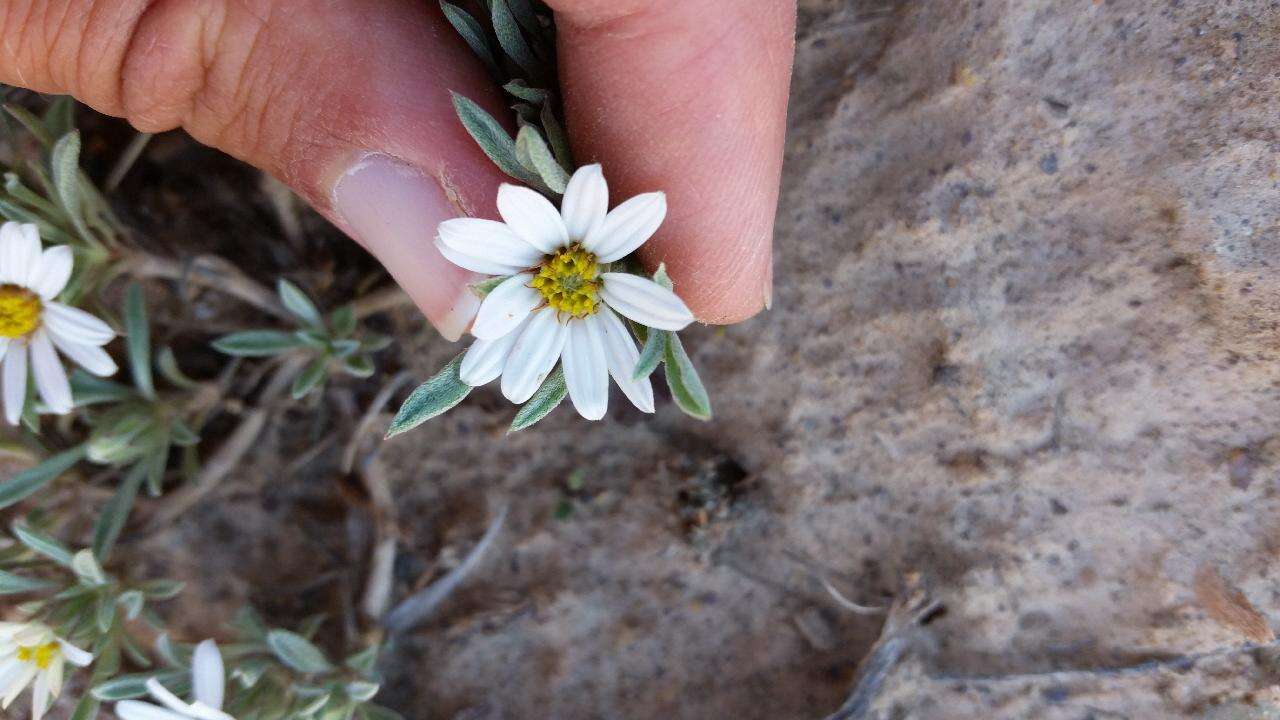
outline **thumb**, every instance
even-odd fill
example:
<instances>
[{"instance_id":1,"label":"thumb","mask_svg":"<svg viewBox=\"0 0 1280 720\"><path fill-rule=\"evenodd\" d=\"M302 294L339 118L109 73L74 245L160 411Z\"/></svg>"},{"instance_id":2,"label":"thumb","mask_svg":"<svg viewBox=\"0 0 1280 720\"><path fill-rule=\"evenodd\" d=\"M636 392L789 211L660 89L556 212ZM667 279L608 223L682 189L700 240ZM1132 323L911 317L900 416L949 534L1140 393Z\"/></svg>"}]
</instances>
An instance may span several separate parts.
<instances>
[{"instance_id":1,"label":"thumb","mask_svg":"<svg viewBox=\"0 0 1280 720\"><path fill-rule=\"evenodd\" d=\"M493 87L434 6L417 0L300 0L287 3L259 0L7 0L0 16L0 81L44 92L71 94L101 112L125 118L142 131L155 132L181 127L196 139L275 174L377 257L443 335L457 340L474 314L478 301L467 287L472 275L446 261L431 242L438 223L458 215L494 216L494 197L501 177L455 119L449 91L470 95L498 116L502 105Z\"/></svg>"}]
</instances>

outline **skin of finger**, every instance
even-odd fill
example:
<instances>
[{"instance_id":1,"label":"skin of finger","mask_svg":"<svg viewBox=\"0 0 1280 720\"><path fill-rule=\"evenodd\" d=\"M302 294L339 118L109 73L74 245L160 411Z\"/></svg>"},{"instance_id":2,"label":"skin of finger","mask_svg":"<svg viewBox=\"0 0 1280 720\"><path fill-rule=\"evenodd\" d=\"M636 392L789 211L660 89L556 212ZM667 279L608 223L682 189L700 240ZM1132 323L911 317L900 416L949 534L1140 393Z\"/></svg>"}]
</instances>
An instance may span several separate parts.
<instances>
[{"instance_id":1,"label":"skin of finger","mask_svg":"<svg viewBox=\"0 0 1280 720\"><path fill-rule=\"evenodd\" d=\"M287 3L265 0L8 0L0 5L0 80L43 92L71 94L101 112L126 118L140 130L155 132L181 127L200 141L267 170L286 183L342 228L345 222L331 208L331 191L342 173L370 151L392 156L436 179L458 215L496 216L496 189L504 177L482 153L457 120L449 91L470 96L499 118L508 115L499 91L446 21L436 4L409 0L296 0ZM378 253L397 266L397 276L416 299L441 296L438 287L431 293L415 292L414 284L446 283L462 292L474 276L445 263L431 266L432 279L404 275L416 252L435 257L434 227L424 227L419 238L405 238L406 246Z\"/></svg>"},{"instance_id":2,"label":"skin of finger","mask_svg":"<svg viewBox=\"0 0 1280 720\"><path fill-rule=\"evenodd\" d=\"M661 189L667 192L669 209L666 223L640 253L651 267L665 261L678 291L701 321L730 324L750 317L770 302L773 221L776 211L794 42L795 4L789 0L552 0L559 34L558 49L568 124L578 162L601 161L606 169L612 202L640 192Z\"/></svg>"}]
</instances>

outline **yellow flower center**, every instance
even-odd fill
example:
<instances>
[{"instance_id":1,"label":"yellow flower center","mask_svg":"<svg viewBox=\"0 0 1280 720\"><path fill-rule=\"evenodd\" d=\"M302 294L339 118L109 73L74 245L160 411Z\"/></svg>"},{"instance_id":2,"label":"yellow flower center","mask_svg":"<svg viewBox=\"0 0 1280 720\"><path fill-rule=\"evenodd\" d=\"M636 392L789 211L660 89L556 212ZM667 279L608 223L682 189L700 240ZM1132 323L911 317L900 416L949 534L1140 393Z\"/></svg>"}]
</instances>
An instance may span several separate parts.
<instances>
[{"instance_id":1,"label":"yellow flower center","mask_svg":"<svg viewBox=\"0 0 1280 720\"><path fill-rule=\"evenodd\" d=\"M24 662L34 662L39 670L44 670L48 668L55 657L59 654L60 650L59 644L55 642L51 642L42 645L26 647L19 647L17 655L18 660Z\"/></svg>"},{"instance_id":2,"label":"yellow flower center","mask_svg":"<svg viewBox=\"0 0 1280 720\"><path fill-rule=\"evenodd\" d=\"M25 288L10 284L0 285L0 337L13 338L25 336L35 329L39 322L42 304L38 296Z\"/></svg>"},{"instance_id":3,"label":"yellow flower center","mask_svg":"<svg viewBox=\"0 0 1280 720\"><path fill-rule=\"evenodd\" d=\"M544 262L529 286L539 291L549 306L557 311L578 317L594 314L599 303L598 294L600 285L598 263L595 255L583 249L577 243L561 250Z\"/></svg>"}]
</instances>

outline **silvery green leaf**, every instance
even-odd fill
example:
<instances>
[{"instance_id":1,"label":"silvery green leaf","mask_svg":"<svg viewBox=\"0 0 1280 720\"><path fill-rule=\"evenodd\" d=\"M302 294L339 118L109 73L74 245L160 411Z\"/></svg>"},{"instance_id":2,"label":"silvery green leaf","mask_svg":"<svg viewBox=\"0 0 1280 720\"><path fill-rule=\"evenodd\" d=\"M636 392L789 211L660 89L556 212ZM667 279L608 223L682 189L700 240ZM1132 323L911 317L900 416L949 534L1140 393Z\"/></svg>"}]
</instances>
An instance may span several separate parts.
<instances>
[{"instance_id":1,"label":"silvery green leaf","mask_svg":"<svg viewBox=\"0 0 1280 720\"><path fill-rule=\"evenodd\" d=\"M383 335L370 333L363 336L361 342L361 348L363 352L370 353L374 353L382 351L391 345L393 341L391 337Z\"/></svg>"},{"instance_id":2,"label":"silvery green leaf","mask_svg":"<svg viewBox=\"0 0 1280 720\"><path fill-rule=\"evenodd\" d=\"M154 429L155 419L148 408L136 405L119 408L104 416L90 437L86 455L90 461L101 464L115 464L141 455L144 450L135 440Z\"/></svg>"},{"instance_id":3,"label":"silvery green leaf","mask_svg":"<svg viewBox=\"0 0 1280 720\"><path fill-rule=\"evenodd\" d=\"M162 579L157 579L144 582L137 587L148 599L155 600L166 600L177 596L185 586L185 583L178 581Z\"/></svg>"},{"instance_id":4,"label":"silvery green leaf","mask_svg":"<svg viewBox=\"0 0 1280 720\"><path fill-rule=\"evenodd\" d=\"M57 586L54 583L37 578L31 578L0 570L0 595L6 595L19 594L51 589Z\"/></svg>"},{"instance_id":5,"label":"silvery green leaf","mask_svg":"<svg viewBox=\"0 0 1280 720\"><path fill-rule=\"evenodd\" d=\"M48 217L53 218L59 217L63 214L59 208L24 185L17 173L10 172L4 174L5 182L5 189L15 200Z\"/></svg>"},{"instance_id":6,"label":"silvery green leaf","mask_svg":"<svg viewBox=\"0 0 1280 720\"><path fill-rule=\"evenodd\" d=\"M664 359L671 332L648 328L646 337L632 378L638 380L649 377Z\"/></svg>"},{"instance_id":7,"label":"silvery green leaf","mask_svg":"<svg viewBox=\"0 0 1280 720\"><path fill-rule=\"evenodd\" d=\"M541 420L559 405L567 395L567 387L562 367L557 366L530 398L517 413L508 432L516 432L526 429Z\"/></svg>"},{"instance_id":8,"label":"silvery green leaf","mask_svg":"<svg viewBox=\"0 0 1280 720\"><path fill-rule=\"evenodd\" d=\"M330 672L333 668L320 649L301 636L291 632L277 629L267 633L267 644L279 660L294 670L305 674Z\"/></svg>"},{"instance_id":9,"label":"silvery green leaf","mask_svg":"<svg viewBox=\"0 0 1280 720\"><path fill-rule=\"evenodd\" d=\"M426 421L443 413L460 403L470 392L472 388L460 379L459 372L464 353L459 353L434 376L421 385L406 399L393 420L385 436L389 438L414 428Z\"/></svg>"},{"instance_id":10,"label":"silvery green leaf","mask_svg":"<svg viewBox=\"0 0 1280 720\"><path fill-rule=\"evenodd\" d=\"M97 630L104 635L110 632L115 622L116 614L114 604L106 594L99 594L96 600L94 620Z\"/></svg>"},{"instance_id":11,"label":"silvery green leaf","mask_svg":"<svg viewBox=\"0 0 1280 720\"><path fill-rule=\"evenodd\" d=\"M354 306L350 304L345 304L330 314L330 324L334 337L343 338L350 336L355 331L357 322Z\"/></svg>"},{"instance_id":12,"label":"silvery green leaf","mask_svg":"<svg viewBox=\"0 0 1280 720\"><path fill-rule=\"evenodd\" d=\"M345 372L355 377L362 378L369 378L374 372L374 366L371 358L366 354L359 354L347 357L343 360L342 367Z\"/></svg>"},{"instance_id":13,"label":"silvery green leaf","mask_svg":"<svg viewBox=\"0 0 1280 720\"><path fill-rule=\"evenodd\" d=\"M106 575L92 552L86 549L78 551L73 555L71 566L81 584L91 587L103 586L107 583Z\"/></svg>"},{"instance_id":14,"label":"silvery green leaf","mask_svg":"<svg viewBox=\"0 0 1280 720\"><path fill-rule=\"evenodd\" d=\"M128 515L132 508L138 491L149 470L149 464L144 460L135 464L121 481L115 492L104 507L95 524L92 547L97 558L104 559L108 556L126 522Z\"/></svg>"},{"instance_id":15,"label":"silvery green leaf","mask_svg":"<svg viewBox=\"0 0 1280 720\"><path fill-rule=\"evenodd\" d=\"M542 29L532 6L528 0L506 0L512 14L523 28L528 32L534 34L540 33Z\"/></svg>"},{"instance_id":16,"label":"silvery green leaf","mask_svg":"<svg viewBox=\"0 0 1280 720\"><path fill-rule=\"evenodd\" d=\"M298 704L294 712L299 716L305 718L313 715L326 705L329 701L331 696L328 692L321 692L307 700Z\"/></svg>"},{"instance_id":17,"label":"silvery green leaf","mask_svg":"<svg viewBox=\"0 0 1280 720\"><path fill-rule=\"evenodd\" d=\"M535 105L540 105L547 101L550 94L548 90L531 87L522 79L515 79L503 86L508 93L515 97Z\"/></svg>"},{"instance_id":18,"label":"silvery green leaf","mask_svg":"<svg viewBox=\"0 0 1280 720\"><path fill-rule=\"evenodd\" d=\"M544 77L542 66L525 40L523 33L505 0L490 0L490 9L493 28L500 45L511 60L532 77Z\"/></svg>"},{"instance_id":19,"label":"silvery green leaf","mask_svg":"<svg viewBox=\"0 0 1280 720\"><path fill-rule=\"evenodd\" d=\"M17 539L24 545L35 552L48 558L59 564L69 568L72 563L72 552L57 541L32 529L24 523L19 522L14 524L11 529Z\"/></svg>"},{"instance_id":20,"label":"silvery green leaf","mask_svg":"<svg viewBox=\"0 0 1280 720\"><path fill-rule=\"evenodd\" d=\"M452 93L453 104L461 122L486 155L504 172L514 178L528 184L542 183L521 166L516 155L515 143L505 129L490 115L471 100L456 93Z\"/></svg>"},{"instance_id":21,"label":"silvery green leaf","mask_svg":"<svg viewBox=\"0 0 1280 720\"><path fill-rule=\"evenodd\" d=\"M551 190L562 195L570 177L557 161L539 132L533 126L524 126L517 135L517 154L523 164L537 173Z\"/></svg>"},{"instance_id":22,"label":"silvery green leaf","mask_svg":"<svg viewBox=\"0 0 1280 720\"><path fill-rule=\"evenodd\" d=\"M669 332L665 356L665 373L668 386L678 407L688 415L701 420L709 420L712 415L709 397L701 381L678 336Z\"/></svg>"},{"instance_id":23,"label":"silvery green leaf","mask_svg":"<svg viewBox=\"0 0 1280 720\"><path fill-rule=\"evenodd\" d=\"M170 423L170 439L173 444L182 447L189 447L198 444L200 440L200 436L185 421L180 418L174 418Z\"/></svg>"},{"instance_id":24,"label":"silvery green leaf","mask_svg":"<svg viewBox=\"0 0 1280 720\"><path fill-rule=\"evenodd\" d=\"M187 668L190 664L190 653L184 651L175 645L166 632L161 632L157 637L154 643L155 652L165 664L174 667Z\"/></svg>"},{"instance_id":25,"label":"silvery green leaf","mask_svg":"<svg viewBox=\"0 0 1280 720\"><path fill-rule=\"evenodd\" d=\"M254 687L262 676L267 670L269 666L267 662L257 659L248 659L238 664L232 669L231 674L232 678L238 680L242 687L248 689Z\"/></svg>"},{"instance_id":26,"label":"silvery green leaf","mask_svg":"<svg viewBox=\"0 0 1280 720\"><path fill-rule=\"evenodd\" d=\"M302 341L292 333L272 330L251 330L229 334L216 340L211 344L217 350L228 355L244 357L264 357L278 355L302 346Z\"/></svg>"},{"instance_id":27,"label":"silvery green leaf","mask_svg":"<svg viewBox=\"0 0 1280 720\"><path fill-rule=\"evenodd\" d=\"M455 5L443 1L439 4L446 18L471 49L494 75L499 74L499 68L488 42L484 29L476 19L464 10Z\"/></svg>"},{"instance_id":28,"label":"silvery green leaf","mask_svg":"<svg viewBox=\"0 0 1280 720\"><path fill-rule=\"evenodd\" d=\"M264 641L269 630L257 612L251 607L245 606L240 609L233 618L230 625L246 637L255 640Z\"/></svg>"},{"instance_id":29,"label":"silvery green leaf","mask_svg":"<svg viewBox=\"0 0 1280 720\"><path fill-rule=\"evenodd\" d=\"M510 106L516 115L517 128L518 130L530 125L536 125L540 114L540 111L538 107L529 103L519 102ZM519 148L517 144L517 156L519 160ZM522 163L527 168L527 164Z\"/></svg>"},{"instance_id":30,"label":"silvery green leaf","mask_svg":"<svg viewBox=\"0 0 1280 720\"><path fill-rule=\"evenodd\" d=\"M136 666L142 668L150 668L153 664L148 654L126 633L123 633L119 636L122 653L132 663Z\"/></svg>"},{"instance_id":31,"label":"silvery green leaf","mask_svg":"<svg viewBox=\"0 0 1280 720\"><path fill-rule=\"evenodd\" d=\"M163 481L169 457L171 444L168 429L168 427L158 429L158 435L152 443L153 450L150 456L141 461L147 465L146 478L149 494L152 498L161 496Z\"/></svg>"},{"instance_id":32,"label":"silvery green leaf","mask_svg":"<svg viewBox=\"0 0 1280 720\"><path fill-rule=\"evenodd\" d=\"M90 692L82 696L69 718L69 720L92 720L98 716L100 708L100 703Z\"/></svg>"},{"instance_id":33,"label":"silvery green leaf","mask_svg":"<svg viewBox=\"0 0 1280 720\"><path fill-rule=\"evenodd\" d=\"M151 364L150 337L145 302L141 285L136 281L130 283L125 292L124 319L127 353L134 384L145 398L154 400L155 394Z\"/></svg>"},{"instance_id":34,"label":"silvery green leaf","mask_svg":"<svg viewBox=\"0 0 1280 720\"><path fill-rule=\"evenodd\" d=\"M322 357L313 361L300 373L295 378L291 390L291 395L295 400L300 399L320 386L325 381L328 358Z\"/></svg>"},{"instance_id":35,"label":"silvery green leaf","mask_svg":"<svg viewBox=\"0 0 1280 720\"><path fill-rule=\"evenodd\" d=\"M546 133L549 144L558 163L565 168L570 168L574 167L572 155L567 136L562 125L555 116L551 103L545 103L542 107L540 118L540 123Z\"/></svg>"},{"instance_id":36,"label":"silvery green leaf","mask_svg":"<svg viewBox=\"0 0 1280 720\"><path fill-rule=\"evenodd\" d=\"M194 389L199 387L200 383L186 375L179 366L172 348L165 346L157 353L156 362L156 368L165 380L177 388L186 389Z\"/></svg>"},{"instance_id":37,"label":"silvery green leaf","mask_svg":"<svg viewBox=\"0 0 1280 720\"><path fill-rule=\"evenodd\" d=\"M15 104L5 104L4 109L13 117L47 149L54 144L54 136L49 133L42 120L25 108Z\"/></svg>"},{"instance_id":38,"label":"silvery green leaf","mask_svg":"<svg viewBox=\"0 0 1280 720\"><path fill-rule=\"evenodd\" d=\"M322 330L315 328L299 329L294 332L294 336L303 344L318 350L328 350L329 346L329 339L327 334Z\"/></svg>"},{"instance_id":39,"label":"silvery green leaf","mask_svg":"<svg viewBox=\"0 0 1280 720\"><path fill-rule=\"evenodd\" d=\"M347 667L356 671L364 675L370 675L375 671L380 649L378 645L375 644L359 652L347 657L344 662Z\"/></svg>"},{"instance_id":40,"label":"silvery green leaf","mask_svg":"<svg viewBox=\"0 0 1280 720\"><path fill-rule=\"evenodd\" d=\"M67 216L72 222L80 236L90 242L94 242L84 219L81 205L79 157L80 149L80 136L78 132L70 132L59 138L51 150L50 165L55 193Z\"/></svg>"},{"instance_id":41,"label":"silvery green leaf","mask_svg":"<svg viewBox=\"0 0 1280 720\"><path fill-rule=\"evenodd\" d=\"M470 284L470 288L479 298L483 299L496 287L512 276L495 276Z\"/></svg>"},{"instance_id":42,"label":"silvery green leaf","mask_svg":"<svg viewBox=\"0 0 1280 720\"><path fill-rule=\"evenodd\" d=\"M360 349L360 342L357 340L349 339L334 340L328 344L335 357L342 358L346 357Z\"/></svg>"},{"instance_id":43,"label":"silvery green leaf","mask_svg":"<svg viewBox=\"0 0 1280 720\"><path fill-rule=\"evenodd\" d=\"M67 244L73 242L73 238L41 216L27 209L6 200L0 200L0 216L17 222L30 223L37 225L42 238L54 243Z\"/></svg>"},{"instance_id":44,"label":"silvery green leaf","mask_svg":"<svg viewBox=\"0 0 1280 720\"><path fill-rule=\"evenodd\" d=\"M661 286L668 290L674 290L674 286L672 281L670 278L664 263L660 263L659 267L655 272L652 279Z\"/></svg>"},{"instance_id":45,"label":"silvery green leaf","mask_svg":"<svg viewBox=\"0 0 1280 720\"><path fill-rule=\"evenodd\" d=\"M129 590L120 594L117 598L117 602L125 612L125 617L131 621L137 619L143 608L146 600L144 594L138 590Z\"/></svg>"},{"instance_id":46,"label":"silvery green leaf","mask_svg":"<svg viewBox=\"0 0 1280 720\"><path fill-rule=\"evenodd\" d=\"M344 688L346 695L352 699L360 702L364 702L370 700L378 693L380 686L376 683L361 681L353 681L347 683Z\"/></svg>"},{"instance_id":47,"label":"silvery green leaf","mask_svg":"<svg viewBox=\"0 0 1280 720\"><path fill-rule=\"evenodd\" d=\"M91 692L94 697L101 701L108 702L138 698L147 695L146 683L150 678L154 677L167 687L172 687L179 677L185 673L177 670L158 674L152 673L142 673L118 676L94 686Z\"/></svg>"},{"instance_id":48,"label":"silvery green leaf","mask_svg":"<svg viewBox=\"0 0 1280 720\"><path fill-rule=\"evenodd\" d=\"M75 129L74 118L75 100L69 96L58 96L50 104L43 115L42 122L52 137L61 137Z\"/></svg>"},{"instance_id":49,"label":"silvery green leaf","mask_svg":"<svg viewBox=\"0 0 1280 720\"><path fill-rule=\"evenodd\" d=\"M277 284L277 292L286 309L309 326L320 327L323 323L320 313L312 301L295 284L281 277Z\"/></svg>"},{"instance_id":50,"label":"silvery green leaf","mask_svg":"<svg viewBox=\"0 0 1280 720\"><path fill-rule=\"evenodd\" d=\"M403 716L395 711L380 705L364 704L357 708L357 715L363 720L404 720Z\"/></svg>"},{"instance_id":51,"label":"silvery green leaf","mask_svg":"<svg viewBox=\"0 0 1280 720\"><path fill-rule=\"evenodd\" d=\"M37 465L0 482L0 508L8 507L28 497L71 468L85 456L86 446L82 444L52 456Z\"/></svg>"}]
</instances>

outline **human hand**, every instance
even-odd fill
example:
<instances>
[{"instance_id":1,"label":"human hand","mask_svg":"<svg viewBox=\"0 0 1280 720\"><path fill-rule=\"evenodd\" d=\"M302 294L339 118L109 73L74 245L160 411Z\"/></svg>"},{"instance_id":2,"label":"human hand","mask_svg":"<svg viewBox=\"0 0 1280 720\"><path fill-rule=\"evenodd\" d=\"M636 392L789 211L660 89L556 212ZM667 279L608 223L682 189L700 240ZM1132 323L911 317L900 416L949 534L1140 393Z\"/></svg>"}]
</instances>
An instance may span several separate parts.
<instances>
[{"instance_id":1,"label":"human hand","mask_svg":"<svg viewBox=\"0 0 1280 720\"><path fill-rule=\"evenodd\" d=\"M276 175L377 257L443 335L454 340L466 329L479 303L467 286L473 276L445 260L431 242L439 221L461 215L496 218L495 193L503 179L455 118L450 90L475 99L497 117L507 117L500 93L430 0L6 0L0 8L0 81L48 93L70 94L101 112L126 118L141 131L158 132L181 127L197 139ZM604 163L614 200L659 188L668 194L667 221L641 253L648 263L665 262L682 297L700 320L716 323L740 322L768 304L771 290L771 239L779 179L794 30L794 0L547 0L556 13L562 90L570 134L578 161Z\"/></svg>"}]
</instances>

